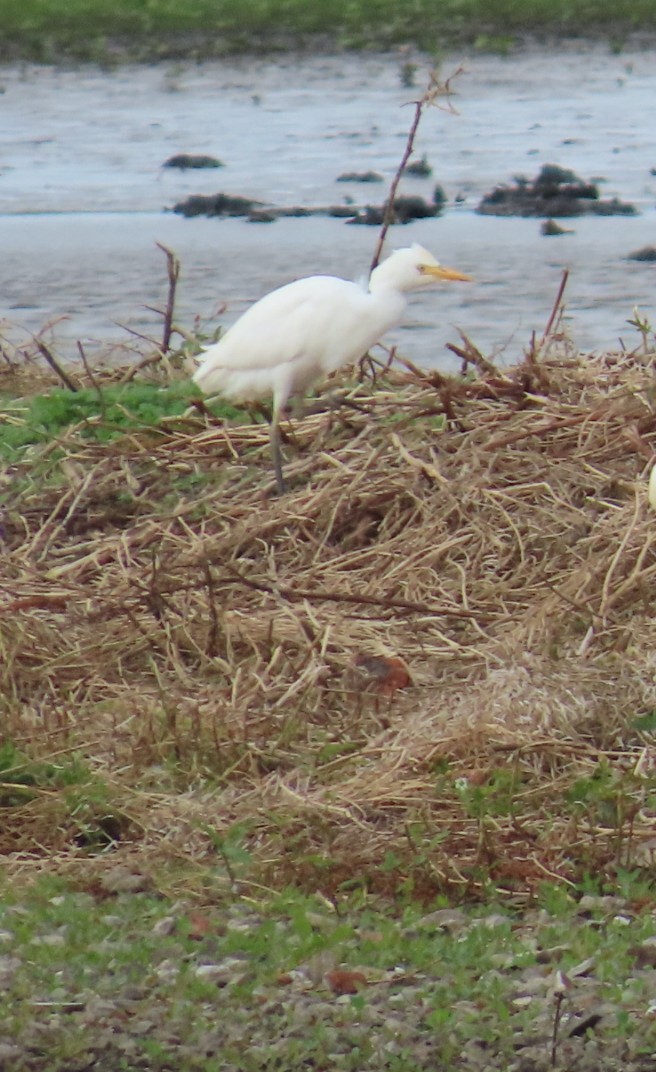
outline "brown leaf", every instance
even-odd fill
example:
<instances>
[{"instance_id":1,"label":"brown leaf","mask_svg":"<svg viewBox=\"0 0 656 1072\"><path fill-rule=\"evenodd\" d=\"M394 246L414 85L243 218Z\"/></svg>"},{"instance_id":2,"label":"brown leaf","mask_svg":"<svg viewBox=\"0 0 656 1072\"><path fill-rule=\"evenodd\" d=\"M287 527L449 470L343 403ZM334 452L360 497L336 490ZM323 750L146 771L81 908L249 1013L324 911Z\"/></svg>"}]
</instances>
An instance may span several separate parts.
<instances>
[{"instance_id":1,"label":"brown leaf","mask_svg":"<svg viewBox=\"0 0 656 1072\"><path fill-rule=\"evenodd\" d=\"M210 917L199 911L192 911L189 915L189 929L188 936L192 939L201 939L213 931L213 925Z\"/></svg>"},{"instance_id":2,"label":"brown leaf","mask_svg":"<svg viewBox=\"0 0 656 1072\"><path fill-rule=\"evenodd\" d=\"M328 983L332 991L338 996L350 994L357 994L359 990L367 985L367 979L361 972L338 969L333 969L325 974L324 978Z\"/></svg>"},{"instance_id":3,"label":"brown leaf","mask_svg":"<svg viewBox=\"0 0 656 1072\"><path fill-rule=\"evenodd\" d=\"M489 773L487 770L479 768L471 768L459 772L458 777L466 780L471 786L480 786L486 783L489 777Z\"/></svg>"}]
</instances>

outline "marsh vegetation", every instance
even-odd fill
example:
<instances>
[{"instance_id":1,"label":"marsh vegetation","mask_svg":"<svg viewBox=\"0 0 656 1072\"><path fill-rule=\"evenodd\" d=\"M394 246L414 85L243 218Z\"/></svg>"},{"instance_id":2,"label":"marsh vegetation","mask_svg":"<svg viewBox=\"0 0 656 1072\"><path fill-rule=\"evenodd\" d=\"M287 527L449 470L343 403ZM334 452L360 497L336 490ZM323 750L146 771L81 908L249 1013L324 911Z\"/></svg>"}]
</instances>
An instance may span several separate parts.
<instances>
[{"instance_id":1,"label":"marsh vegetation","mask_svg":"<svg viewBox=\"0 0 656 1072\"><path fill-rule=\"evenodd\" d=\"M347 1068L478 1068L483 1052L489 1067L560 1067L561 1060L599 1067L650 1068L646 1011L653 999L651 956L654 783L653 627L650 595L656 552L645 476L654 452L653 333L645 322L635 351L591 360L562 350L555 319L518 366L501 371L469 345L462 348L467 375L377 370L375 382L341 379L350 406L322 407L287 428L289 494L273 498L266 426L194 408L183 361L111 372L71 372L73 392L22 359L4 362L3 389L15 397L3 420L2 531L2 851L9 880L2 909L7 984L3 1044L19 1069L63 1068L92 1059L96 1067L190 1068L306 1067L309 1060ZM557 972L572 973L562 1029L555 1023ZM217 1000L231 1026L215 1027Z\"/></svg>"},{"instance_id":2,"label":"marsh vegetation","mask_svg":"<svg viewBox=\"0 0 656 1072\"><path fill-rule=\"evenodd\" d=\"M651 0L634 0L629 7L598 0L460 0L446 0L438 5L429 0L362 0L321 5L311 0L188 0L183 4L154 0L146 4L123 0L108 5L100 0L69 0L64 7L58 0L29 0L21 5L0 0L5 58L23 57L50 62L66 56L106 63L127 56L140 59L172 57L206 58L246 51L280 49L330 42L331 47L378 49L400 44L418 44L425 49L440 49L465 42L479 47L504 50L511 46L515 37L530 34L607 36L619 44L630 32L655 30L656 16Z\"/></svg>"}]
</instances>

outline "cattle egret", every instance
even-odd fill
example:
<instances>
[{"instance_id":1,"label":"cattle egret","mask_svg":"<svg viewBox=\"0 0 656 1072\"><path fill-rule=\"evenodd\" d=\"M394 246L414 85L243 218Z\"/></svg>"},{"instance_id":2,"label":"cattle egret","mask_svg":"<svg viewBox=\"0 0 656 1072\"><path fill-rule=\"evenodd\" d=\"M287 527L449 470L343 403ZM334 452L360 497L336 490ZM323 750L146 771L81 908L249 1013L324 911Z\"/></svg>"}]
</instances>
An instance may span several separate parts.
<instances>
[{"instance_id":1,"label":"cattle egret","mask_svg":"<svg viewBox=\"0 0 656 1072\"><path fill-rule=\"evenodd\" d=\"M295 281L274 290L252 305L218 342L207 349L193 379L206 395L218 394L235 402L248 402L272 396L273 409L270 432L272 454L278 493L286 491L282 473L279 425L281 414L291 396L305 392L312 383L341 366L357 361L390 329L400 323L406 308L407 294L443 280L470 280L469 276L443 266L424 248L415 244L396 251L373 271L367 286L333 276L312 276Z\"/></svg>"},{"instance_id":2,"label":"cattle egret","mask_svg":"<svg viewBox=\"0 0 656 1072\"><path fill-rule=\"evenodd\" d=\"M656 463L653 464L650 473L648 487L648 502L651 509L656 511Z\"/></svg>"}]
</instances>

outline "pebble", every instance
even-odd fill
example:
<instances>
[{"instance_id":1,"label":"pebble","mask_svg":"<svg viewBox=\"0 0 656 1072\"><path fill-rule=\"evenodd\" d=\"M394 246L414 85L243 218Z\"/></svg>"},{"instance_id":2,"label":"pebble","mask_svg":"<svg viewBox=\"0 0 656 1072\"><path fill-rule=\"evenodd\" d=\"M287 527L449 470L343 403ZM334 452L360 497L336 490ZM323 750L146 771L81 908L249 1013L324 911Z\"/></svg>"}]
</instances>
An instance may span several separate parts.
<instances>
[{"instance_id":1,"label":"pebble","mask_svg":"<svg viewBox=\"0 0 656 1072\"><path fill-rule=\"evenodd\" d=\"M219 963L200 964L195 968L194 973L198 978L210 980L220 986L224 986L233 983L244 978L245 960L238 958L228 958Z\"/></svg>"},{"instance_id":2,"label":"pebble","mask_svg":"<svg viewBox=\"0 0 656 1072\"><path fill-rule=\"evenodd\" d=\"M476 918L471 921L471 925L483 927L490 930L499 927L505 927L509 926L511 922L510 917L502 914L492 914L482 917Z\"/></svg>"},{"instance_id":3,"label":"pebble","mask_svg":"<svg viewBox=\"0 0 656 1072\"><path fill-rule=\"evenodd\" d=\"M609 895L590 895L586 894L581 897L578 903L578 914L595 911L601 911L605 912L616 911L622 907L624 903L620 897Z\"/></svg>"},{"instance_id":4,"label":"pebble","mask_svg":"<svg viewBox=\"0 0 656 1072\"><path fill-rule=\"evenodd\" d=\"M467 916L461 910L448 908L436 910L422 917L418 922L417 927L442 929L449 932L463 928L468 922Z\"/></svg>"},{"instance_id":5,"label":"pebble","mask_svg":"<svg viewBox=\"0 0 656 1072\"><path fill-rule=\"evenodd\" d=\"M173 933L177 924L177 919L173 916L167 916L158 920L152 927L152 933L159 937L165 937Z\"/></svg>"},{"instance_id":6,"label":"pebble","mask_svg":"<svg viewBox=\"0 0 656 1072\"><path fill-rule=\"evenodd\" d=\"M148 875L118 865L103 875L101 879L101 885L108 892L113 894L142 892L150 889L152 884Z\"/></svg>"},{"instance_id":7,"label":"pebble","mask_svg":"<svg viewBox=\"0 0 656 1072\"><path fill-rule=\"evenodd\" d=\"M8 1042L0 1042L0 1066L10 1068L9 1062L12 1062L16 1060L21 1056L22 1052L21 1048L18 1046Z\"/></svg>"}]
</instances>

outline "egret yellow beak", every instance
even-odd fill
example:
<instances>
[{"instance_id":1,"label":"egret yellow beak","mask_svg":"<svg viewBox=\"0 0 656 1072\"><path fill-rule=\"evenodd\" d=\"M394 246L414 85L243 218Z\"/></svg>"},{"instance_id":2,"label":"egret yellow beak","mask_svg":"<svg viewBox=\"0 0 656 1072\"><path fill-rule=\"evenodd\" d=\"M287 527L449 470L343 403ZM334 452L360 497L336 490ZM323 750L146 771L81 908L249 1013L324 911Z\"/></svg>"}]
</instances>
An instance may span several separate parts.
<instances>
[{"instance_id":1,"label":"egret yellow beak","mask_svg":"<svg viewBox=\"0 0 656 1072\"><path fill-rule=\"evenodd\" d=\"M422 265L421 269L422 273L443 281L473 281L472 277L457 270L440 265Z\"/></svg>"}]
</instances>

